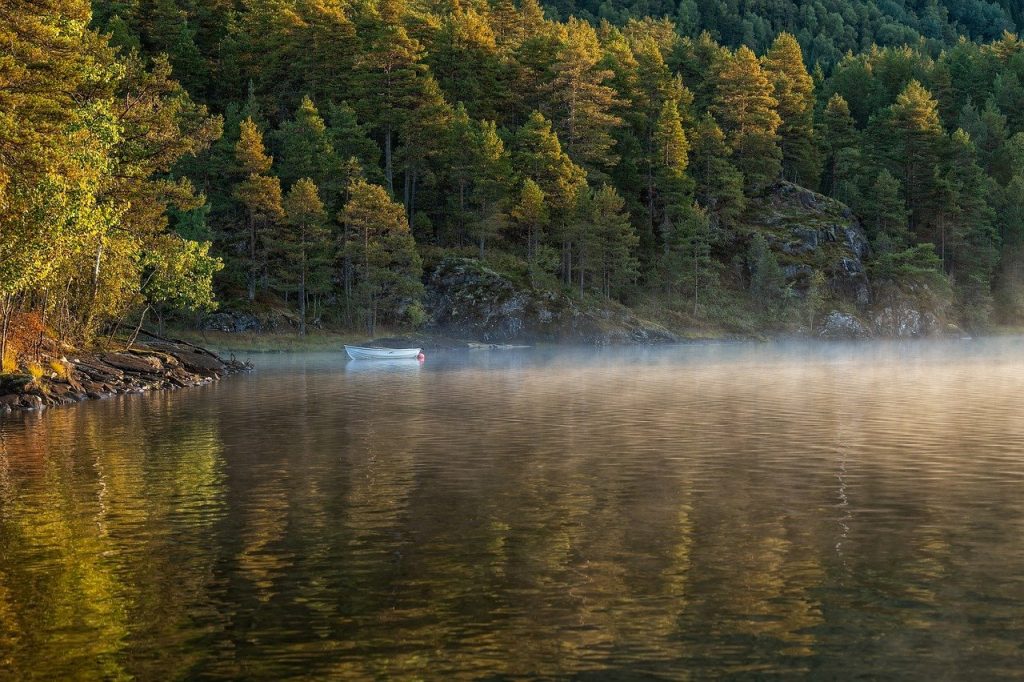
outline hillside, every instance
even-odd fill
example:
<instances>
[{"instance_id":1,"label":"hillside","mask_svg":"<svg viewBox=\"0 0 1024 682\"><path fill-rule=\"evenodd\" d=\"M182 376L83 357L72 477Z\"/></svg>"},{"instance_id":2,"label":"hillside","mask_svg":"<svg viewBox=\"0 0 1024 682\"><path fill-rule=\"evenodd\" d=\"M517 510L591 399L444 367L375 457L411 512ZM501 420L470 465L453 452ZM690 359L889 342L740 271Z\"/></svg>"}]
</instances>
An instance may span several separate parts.
<instances>
[{"instance_id":1,"label":"hillside","mask_svg":"<svg viewBox=\"0 0 1024 682\"><path fill-rule=\"evenodd\" d=\"M929 329L943 329L946 318L974 331L1022 320L1024 295L1024 42L1005 30L1017 19L989 2L807 4L796 17L789 2L723 11L703 0L668 20L618 18L618 23L551 18L536 0L344 3L337 0L246 0L240 4L161 0L104 1L50 0L0 7L0 112L0 172L0 290L3 366L10 370L32 359L32 342L6 343L10 328L38 328L77 345L171 318L190 325L216 306L258 317L269 308L282 308L300 335L310 327L367 332L423 328L435 323L431 277L444 260L472 258L516 286L554 294L564 310L631 309L679 331L759 334L814 332L819 315L854 315L868 328L878 327L862 291L917 292L944 302ZM839 252L853 224L859 225L855 260ZM756 32L729 22L742 11Z\"/></svg>"},{"instance_id":2,"label":"hillside","mask_svg":"<svg viewBox=\"0 0 1024 682\"><path fill-rule=\"evenodd\" d=\"M545 4L553 15L560 17L579 16L595 21L604 20L622 24L649 16L673 20L683 34L695 37L705 29L716 39L732 47L745 44L757 51L766 50L779 32L790 32L798 38L810 63L830 67L840 61L847 52L858 53L870 45L895 46L924 42L935 50L955 44L960 36L981 41L997 40L1004 31L1013 31L1024 22L1024 7L1013 0L939 0L935 2L904 0L881 2L877 0L816 0L810 3L791 0L772 0L768 2L727 2L716 0L549 0Z\"/></svg>"}]
</instances>

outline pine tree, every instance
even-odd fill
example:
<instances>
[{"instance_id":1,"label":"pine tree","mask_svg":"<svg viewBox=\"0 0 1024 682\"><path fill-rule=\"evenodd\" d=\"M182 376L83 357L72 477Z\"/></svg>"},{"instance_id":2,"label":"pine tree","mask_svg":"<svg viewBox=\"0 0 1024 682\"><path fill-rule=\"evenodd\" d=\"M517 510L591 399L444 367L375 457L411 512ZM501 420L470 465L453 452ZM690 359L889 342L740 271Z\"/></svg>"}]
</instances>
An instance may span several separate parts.
<instances>
[{"instance_id":1,"label":"pine tree","mask_svg":"<svg viewBox=\"0 0 1024 682\"><path fill-rule=\"evenodd\" d=\"M1020 76L1014 71L1010 70L997 75L993 85L993 94L996 103L1001 113L1007 116L1009 126L1011 130L1024 130L1024 88L1020 81Z\"/></svg>"},{"instance_id":2,"label":"pine tree","mask_svg":"<svg viewBox=\"0 0 1024 682\"><path fill-rule=\"evenodd\" d=\"M287 229L280 231L275 246L282 259L277 272L278 280L288 290L293 290L297 293L299 306L299 335L306 335L308 292L322 293L328 288L330 281L329 269L330 259L326 246L329 242L329 233L326 227L327 214L316 185L310 178L301 178L293 184L283 202L285 217L283 224Z\"/></svg>"},{"instance_id":3,"label":"pine tree","mask_svg":"<svg viewBox=\"0 0 1024 682\"><path fill-rule=\"evenodd\" d=\"M470 225L471 236L476 240L480 248L480 257L483 258L487 241L500 233L506 222L502 204L514 182L514 177L509 156L499 135L495 123L486 121L476 125L473 135L475 178L471 202L474 209L474 215Z\"/></svg>"},{"instance_id":4,"label":"pine tree","mask_svg":"<svg viewBox=\"0 0 1024 682\"><path fill-rule=\"evenodd\" d=\"M903 197L903 191L899 181L887 169L881 169L870 191L870 199L863 204L862 217L869 236L877 253L895 253L910 246L912 237L907 227L907 218L908 214Z\"/></svg>"},{"instance_id":5,"label":"pine tree","mask_svg":"<svg viewBox=\"0 0 1024 682\"><path fill-rule=\"evenodd\" d=\"M680 217L665 237L665 248L659 262L658 277L666 292L676 292L690 298L693 302L692 315L697 318L700 313L700 302L707 298L707 292L716 285L718 276L716 261L711 252L715 239L713 227L706 211L697 206L689 206L682 212Z\"/></svg>"},{"instance_id":6,"label":"pine tree","mask_svg":"<svg viewBox=\"0 0 1024 682\"><path fill-rule=\"evenodd\" d=\"M249 301L255 300L256 290L266 265L266 231L284 218L280 180L268 174L274 159L265 152L262 134L252 119L248 118L240 124L240 136L235 148L235 157L241 173L246 178L235 186L234 197L244 208L246 215L246 231L248 243L247 256L244 260L247 272L247 292Z\"/></svg>"},{"instance_id":7,"label":"pine tree","mask_svg":"<svg viewBox=\"0 0 1024 682\"><path fill-rule=\"evenodd\" d=\"M429 47L427 60L436 79L449 100L462 102L472 117L495 120L502 114L508 95L504 70L495 36L485 16L472 9L456 4L452 11L445 16L442 25L435 35Z\"/></svg>"},{"instance_id":8,"label":"pine tree","mask_svg":"<svg viewBox=\"0 0 1024 682\"><path fill-rule=\"evenodd\" d=\"M570 228L570 219L581 192L586 189L586 175L584 170L573 162L562 149L557 134L551 130L551 124L540 114L534 111L529 120L516 132L514 150L512 155L513 165L523 177L534 180L544 194L551 215L552 239L561 242L563 255L562 272L566 284L570 281L572 272L572 232Z\"/></svg>"},{"instance_id":9,"label":"pine tree","mask_svg":"<svg viewBox=\"0 0 1024 682\"><path fill-rule=\"evenodd\" d=\"M823 112L819 136L821 143L821 152L824 159L824 174L821 180L821 188L823 193L834 197L840 184L851 179L856 173L856 168L851 167L850 162L852 158L851 150L856 150L859 140L857 131L847 102L840 94L832 94Z\"/></svg>"},{"instance_id":10,"label":"pine tree","mask_svg":"<svg viewBox=\"0 0 1024 682\"><path fill-rule=\"evenodd\" d=\"M904 189L906 205L910 212L911 229L916 232L926 221L927 197L937 191L934 179L934 171L939 163L939 147L944 139L935 99L918 81L911 81L897 98L896 102L874 122L874 144L881 159L901 181Z\"/></svg>"},{"instance_id":11,"label":"pine tree","mask_svg":"<svg viewBox=\"0 0 1024 682\"><path fill-rule=\"evenodd\" d=\"M640 241L624 209L624 201L614 188L606 184L599 189L589 192L581 202L581 234L578 239L579 244L578 269L580 296L584 293L585 274L590 274L593 281L608 299L638 275L638 263L634 252Z\"/></svg>"},{"instance_id":12,"label":"pine tree","mask_svg":"<svg viewBox=\"0 0 1024 682\"><path fill-rule=\"evenodd\" d=\"M310 178L323 195L329 209L336 205L343 186L339 184L342 168L342 160L336 153L328 133L326 124L312 100L304 97L292 120L284 122L273 137L279 151L277 155L277 174L285 187L291 187L301 178Z\"/></svg>"},{"instance_id":13,"label":"pine tree","mask_svg":"<svg viewBox=\"0 0 1024 682\"><path fill-rule=\"evenodd\" d=\"M751 274L750 287L750 294L763 311L770 310L782 300L784 293L784 286L785 282L782 270L765 237L758 232L752 238L748 249L747 262Z\"/></svg>"},{"instance_id":14,"label":"pine tree","mask_svg":"<svg viewBox=\"0 0 1024 682\"><path fill-rule=\"evenodd\" d=\"M410 114L420 103L424 88L427 65L423 63L424 51L420 43L409 35L404 27L386 17L374 17L363 30L367 35L366 44L358 59L354 82L356 94L357 112L362 120L371 121L382 136L385 160L384 174L387 190L394 194L394 168L395 136L407 125Z\"/></svg>"},{"instance_id":15,"label":"pine tree","mask_svg":"<svg viewBox=\"0 0 1024 682\"><path fill-rule=\"evenodd\" d=\"M713 111L721 126L732 153L733 162L743 174L746 186L754 190L773 181L780 175L782 153L778 145L778 131L781 121L777 112L778 103L773 93L773 86L753 52L743 45L733 56L722 65L716 75L716 93Z\"/></svg>"},{"instance_id":16,"label":"pine tree","mask_svg":"<svg viewBox=\"0 0 1024 682\"><path fill-rule=\"evenodd\" d=\"M746 202L743 192L743 175L729 162L729 153L724 134L710 115L706 115L697 122L693 132L689 168L695 180L695 197L698 203L709 212L709 217L717 224L728 225L737 220L744 210Z\"/></svg>"},{"instance_id":17,"label":"pine tree","mask_svg":"<svg viewBox=\"0 0 1024 682\"><path fill-rule=\"evenodd\" d=\"M511 209L510 214L512 224L516 226L521 233L525 233L527 256L532 281L535 272L539 247L544 233L550 222L550 217L544 193L536 182L530 178L526 178L523 183L518 200Z\"/></svg>"},{"instance_id":18,"label":"pine tree","mask_svg":"<svg viewBox=\"0 0 1024 682\"><path fill-rule=\"evenodd\" d=\"M292 68L304 75L305 93L326 108L337 103L338 94L350 92L353 86L353 76L360 46L356 27L343 5L335 0L302 0L296 5L302 20L298 27L294 41L303 48L298 62Z\"/></svg>"},{"instance_id":19,"label":"pine tree","mask_svg":"<svg viewBox=\"0 0 1024 682\"><path fill-rule=\"evenodd\" d=\"M664 202L669 206L677 206L684 202L688 203L687 199L692 187L686 172L688 167L690 146L682 126L678 102L673 99L667 99L663 105L656 124L654 136L657 155L655 163L655 174L658 186Z\"/></svg>"},{"instance_id":20,"label":"pine tree","mask_svg":"<svg viewBox=\"0 0 1024 682\"><path fill-rule=\"evenodd\" d=\"M943 239L946 266L955 284L962 308L962 317L971 326L976 328L986 326L991 310L991 279L998 260L999 239L995 229L996 215L988 200L992 192L991 181L979 165L977 150L966 133L959 129L952 137L946 176L955 203L951 211L952 221Z\"/></svg>"},{"instance_id":21,"label":"pine tree","mask_svg":"<svg viewBox=\"0 0 1024 682\"><path fill-rule=\"evenodd\" d=\"M807 187L816 187L818 182L819 166L815 148L813 119L814 107L814 84L805 67L800 46L792 34L781 33L763 59L764 69L774 85L774 95L778 102L778 111L781 121L778 131L782 155L782 176Z\"/></svg>"},{"instance_id":22,"label":"pine tree","mask_svg":"<svg viewBox=\"0 0 1024 682\"><path fill-rule=\"evenodd\" d=\"M369 126L362 124L358 121L354 110L346 102L329 107L327 137L338 158L343 160L343 172L338 184L343 188L347 188L353 178L349 161L355 159L359 166L359 171L372 181L384 181L379 163L381 154L380 148L368 133Z\"/></svg>"},{"instance_id":23,"label":"pine tree","mask_svg":"<svg viewBox=\"0 0 1024 682\"><path fill-rule=\"evenodd\" d=\"M399 159L404 169L403 199L410 221L417 211L416 196L420 178L426 171L430 160L441 156L441 149L446 129L452 116L452 109L444 99L442 92L433 77L428 75L422 82L422 88L415 105L409 113L402 130L404 141Z\"/></svg>"},{"instance_id":24,"label":"pine tree","mask_svg":"<svg viewBox=\"0 0 1024 682\"><path fill-rule=\"evenodd\" d=\"M599 66L602 55L596 33L589 23L571 18L566 28L566 39L552 68L554 76L548 88L558 134L571 158L585 169L591 178L607 178L607 171L617 163L619 157L613 152L614 138L611 132L623 122L612 112L618 103L615 91L605 83L613 77L614 73Z\"/></svg>"},{"instance_id":25,"label":"pine tree","mask_svg":"<svg viewBox=\"0 0 1024 682\"><path fill-rule=\"evenodd\" d=\"M399 321L417 307L422 293L422 264L402 205L392 201L384 188L357 179L349 190L349 198L339 218L345 224L348 237L344 248L352 260L356 283L356 293L368 334L373 335L379 322Z\"/></svg>"},{"instance_id":26,"label":"pine tree","mask_svg":"<svg viewBox=\"0 0 1024 682\"><path fill-rule=\"evenodd\" d=\"M1002 321L1015 323L1024 318L1024 175L1016 174L998 196L997 211L997 223L1001 246L1000 260L996 280L996 297Z\"/></svg>"}]
</instances>

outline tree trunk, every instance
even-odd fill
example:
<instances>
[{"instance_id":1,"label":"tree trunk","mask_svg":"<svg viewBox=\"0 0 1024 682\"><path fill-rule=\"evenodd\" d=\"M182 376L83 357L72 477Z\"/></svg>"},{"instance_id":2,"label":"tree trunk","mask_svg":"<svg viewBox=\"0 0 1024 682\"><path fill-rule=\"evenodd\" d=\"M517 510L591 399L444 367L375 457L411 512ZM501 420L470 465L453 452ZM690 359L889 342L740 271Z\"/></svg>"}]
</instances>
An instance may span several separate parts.
<instances>
[{"instance_id":1,"label":"tree trunk","mask_svg":"<svg viewBox=\"0 0 1024 682\"><path fill-rule=\"evenodd\" d=\"M0 372L7 371L3 365L6 359L8 337L10 322L13 313L14 303L14 294L7 294L3 296L2 306L0 312L2 312L2 329L0 329Z\"/></svg>"},{"instance_id":2,"label":"tree trunk","mask_svg":"<svg viewBox=\"0 0 1024 682\"><path fill-rule=\"evenodd\" d=\"M698 251L695 244L694 253L694 305L693 314L696 319L698 308L699 275L698 264Z\"/></svg>"},{"instance_id":3,"label":"tree trunk","mask_svg":"<svg viewBox=\"0 0 1024 682\"><path fill-rule=\"evenodd\" d=\"M404 172L403 203L406 213L407 221L411 223L411 168L407 165Z\"/></svg>"},{"instance_id":4,"label":"tree trunk","mask_svg":"<svg viewBox=\"0 0 1024 682\"><path fill-rule=\"evenodd\" d=\"M416 207L416 194L417 178L418 174L414 168L411 173L411 187L410 192L408 217L410 232L412 231Z\"/></svg>"},{"instance_id":5,"label":"tree trunk","mask_svg":"<svg viewBox=\"0 0 1024 682\"><path fill-rule=\"evenodd\" d=\"M584 260L583 256L581 253L577 267L579 271L579 288L580 296L582 299L584 292L584 266L583 268Z\"/></svg>"},{"instance_id":6,"label":"tree trunk","mask_svg":"<svg viewBox=\"0 0 1024 682\"><path fill-rule=\"evenodd\" d=\"M385 130L385 173L388 191L393 197L394 193L392 151L392 131L389 124Z\"/></svg>"},{"instance_id":7,"label":"tree trunk","mask_svg":"<svg viewBox=\"0 0 1024 682\"><path fill-rule=\"evenodd\" d=\"M248 280L248 301L254 301L256 290L257 269L256 256L256 229L254 217L250 214L248 220L249 224L250 250L250 270Z\"/></svg>"},{"instance_id":8,"label":"tree trunk","mask_svg":"<svg viewBox=\"0 0 1024 682\"><path fill-rule=\"evenodd\" d=\"M147 305L143 310L140 316L139 321L133 333L125 347L125 350L130 350L136 339L143 325L146 316L151 306Z\"/></svg>"},{"instance_id":9,"label":"tree trunk","mask_svg":"<svg viewBox=\"0 0 1024 682\"><path fill-rule=\"evenodd\" d=\"M299 292L300 318L299 330L300 336L306 336L306 310L307 306L306 299L306 279L307 273L306 258L305 249L302 253Z\"/></svg>"}]
</instances>

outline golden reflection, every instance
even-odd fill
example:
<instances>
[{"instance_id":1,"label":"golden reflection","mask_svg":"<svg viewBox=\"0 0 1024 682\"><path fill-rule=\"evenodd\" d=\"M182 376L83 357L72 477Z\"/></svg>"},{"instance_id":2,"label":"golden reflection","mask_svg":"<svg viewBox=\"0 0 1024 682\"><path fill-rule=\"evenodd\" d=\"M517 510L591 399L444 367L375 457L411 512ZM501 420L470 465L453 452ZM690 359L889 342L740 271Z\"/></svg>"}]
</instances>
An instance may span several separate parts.
<instances>
[{"instance_id":1,"label":"golden reflection","mask_svg":"<svg viewBox=\"0 0 1024 682\"><path fill-rule=\"evenodd\" d=\"M1019 659L1020 565L1024 564L1024 423L1018 417L1024 362L1011 357L890 356L830 347L807 356L749 350L690 359L680 350L647 357L593 355L503 363L499 357L407 373L282 368L210 390L121 400L4 422L0 432L0 676L119 678L401 678L556 677L641 674L671 678L800 674L883 676L909 672L906 662L946 641L964 644L914 672L933 676L956 669L1013 670Z\"/></svg>"},{"instance_id":2,"label":"golden reflection","mask_svg":"<svg viewBox=\"0 0 1024 682\"><path fill-rule=\"evenodd\" d=\"M168 554L176 533L192 533L193 525L177 528L173 500L187 500L194 492L207 499L221 495L215 484L217 447L213 423L198 416L171 424L153 424L152 411L184 398L175 392L148 400L114 399L91 410L54 410L42 416L22 416L18 424L2 424L4 450L0 458L18 477L3 488L0 500L0 606L2 670L19 679L46 672L45 677L114 680L146 676L150 663L132 661L127 652L148 642L169 647L181 642L188 609L205 600L204 584L208 577L200 570L189 570L168 581L177 568ZM176 676L187 670L192 653L159 664L160 675ZM165 445L171 442L188 445L175 451Z\"/></svg>"}]
</instances>

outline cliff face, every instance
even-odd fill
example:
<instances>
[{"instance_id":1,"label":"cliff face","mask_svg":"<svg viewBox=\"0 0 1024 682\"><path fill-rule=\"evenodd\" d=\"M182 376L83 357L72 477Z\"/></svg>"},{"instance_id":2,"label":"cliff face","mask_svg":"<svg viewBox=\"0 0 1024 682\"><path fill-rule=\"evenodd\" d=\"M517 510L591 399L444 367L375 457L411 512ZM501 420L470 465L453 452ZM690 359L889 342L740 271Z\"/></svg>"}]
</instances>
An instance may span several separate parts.
<instances>
[{"instance_id":1,"label":"cliff face","mask_svg":"<svg viewBox=\"0 0 1024 682\"><path fill-rule=\"evenodd\" d=\"M511 279L492 270L471 259L446 257L430 275L427 284L426 307L431 317L426 330L452 337L491 343L563 342L598 345L633 343L660 343L676 341L677 337L660 325L641 319L628 309L613 302L598 306L578 302L561 293L516 285Z\"/></svg>"},{"instance_id":2,"label":"cliff face","mask_svg":"<svg viewBox=\"0 0 1024 682\"><path fill-rule=\"evenodd\" d=\"M781 265L788 284L797 296L805 296L813 273L818 270L825 274L834 308L820 316L812 333L823 338L858 338L881 337L902 338L934 336L960 332L949 320L950 301L921 283L870 279L868 266L872 254L865 231L852 211L840 202L787 182L779 182L761 197L751 201L744 217L744 229L736 231L738 240L747 239L756 232L764 235Z\"/></svg>"},{"instance_id":3,"label":"cliff face","mask_svg":"<svg viewBox=\"0 0 1024 682\"><path fill-rule=\"evenodd\" d=\"M751 201L744 217L744 228L736 232L741 241L747 239L756 232L764 236L775 253L789 284L797 295L805 295L813 272L817 270L824 272L832 295L840 301L864 310L872 302L872 293L865 262L871 254L868 240L861 226L849 208L837 201L790 183L779 182L763 195Z\"/></svg>"}]
</instances>

